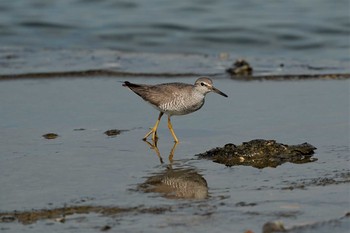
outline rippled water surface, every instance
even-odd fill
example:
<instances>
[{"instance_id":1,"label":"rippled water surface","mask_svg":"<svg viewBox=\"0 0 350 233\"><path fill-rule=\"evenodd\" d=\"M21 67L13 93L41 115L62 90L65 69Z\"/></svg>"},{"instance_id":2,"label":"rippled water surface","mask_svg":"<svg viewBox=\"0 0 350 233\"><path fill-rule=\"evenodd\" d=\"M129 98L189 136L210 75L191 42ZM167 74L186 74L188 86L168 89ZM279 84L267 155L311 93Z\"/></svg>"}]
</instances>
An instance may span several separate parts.
<instances>
[{"instance_id":1,"label":"rippled water surface","mask_svg":"<svg viewBox=\"0 0 350 233\"><path fill-rule=\"evenodd\" d=\"M349 35L350 31L349 10L349 1L345 0L333 1L324 0L296 1L232 1L228 0L212 1L166 1L154 0L148 1L82 0L49 1L43 0L14 1L0 1L0 46L14 46L34 48L52 47L59 48L112 48L125 51L148 52L213 53L228 52L240 55L252 55L256 56L271 55L282 57L331 58L337 60L349 59Z\"/></svg>"}]
</instances>

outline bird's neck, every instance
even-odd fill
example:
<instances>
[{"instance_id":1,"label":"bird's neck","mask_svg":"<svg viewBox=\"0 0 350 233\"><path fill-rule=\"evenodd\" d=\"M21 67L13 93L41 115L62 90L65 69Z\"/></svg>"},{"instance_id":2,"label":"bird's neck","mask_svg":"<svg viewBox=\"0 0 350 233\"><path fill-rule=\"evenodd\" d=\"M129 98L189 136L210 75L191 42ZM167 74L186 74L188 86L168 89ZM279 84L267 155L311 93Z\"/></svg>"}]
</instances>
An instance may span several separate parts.
<instances>
[{"instance_id":1,"label":"bird's neck","mask_svg":"<svg viewBox=\"0 0 350 233\"><path fill-rule=\"evenodd\" d=\"M205 98L205 94L207 93L203 94L203 93L196 90L195 89L192 93L192 98L194 99L201 100Z\"/></svg>"}]
</instances>

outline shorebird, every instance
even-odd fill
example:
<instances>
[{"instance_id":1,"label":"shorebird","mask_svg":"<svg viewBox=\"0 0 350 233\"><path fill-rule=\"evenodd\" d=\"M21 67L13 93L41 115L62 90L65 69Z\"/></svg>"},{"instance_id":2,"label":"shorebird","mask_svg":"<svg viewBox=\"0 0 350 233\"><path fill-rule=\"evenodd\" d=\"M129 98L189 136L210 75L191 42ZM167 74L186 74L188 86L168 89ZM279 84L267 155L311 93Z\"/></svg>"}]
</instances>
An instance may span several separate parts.
<instances>
[{"instance_id":1,"label":"shorebird","mask_svg":"<svg viewBox=\"0 0 350 233\"><path fill-rule=\"evenodd\" d=\"M164 113L168 116L168 127L176 143L180 141L176 136L172 126L170 118L175 115L185 115L199 110L203 105L205 101L205 95L210 92L214 92L228 98L227 95L214 87L211 79L207 77L201 77L196 80L194 84L178 83L166 83L154 85L136 84L126 81L121 85L127 87L154 107L160 112L157 120L153 128L144 136L143 140L146 140L152 133L152 140L155 141L158 139L157 134L157 130L160 120Z\"/></svg>"}]
</instances>

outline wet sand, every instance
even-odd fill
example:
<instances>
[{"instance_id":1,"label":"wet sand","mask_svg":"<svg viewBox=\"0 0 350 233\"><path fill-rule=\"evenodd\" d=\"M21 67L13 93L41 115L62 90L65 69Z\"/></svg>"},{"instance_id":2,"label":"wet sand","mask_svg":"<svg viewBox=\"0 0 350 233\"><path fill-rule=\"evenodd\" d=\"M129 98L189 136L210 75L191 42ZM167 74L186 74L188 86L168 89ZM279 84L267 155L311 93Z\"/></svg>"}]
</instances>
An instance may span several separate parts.
<instances>
[{"instance_id":1,"label":"wet sand","mask_svg":"<svg viewBox=\"0 0 350 233\"><path fill-rule=\"evenodd\" d=\"M211 67L209 61L205 71L194 69L193 73L222 73L213 77L215 85L230 97L225 99L209 94L202 110L187 116L174 117L173 125L181 143L172 151L174 144L165 122L160 122L158 152L141 139L156 119L157 112L123 87L119 81L130 80L143 83L169 82L169 77L132 76L108 77L101 75L77 78L37 78L12 80L8 79L0 82L1 114L0 119L0 188L0 229L5 232L90 232L103 231L132 232L169 232L180 231L203 232L244 232L248 230L260 232L266 222L279 220L291 232L327 232L331 229L341 232L347 232L350 225L348 216L349 208L349 79L335 80L292 80L281 82L244 82L233 80L224 73L225 64L219 69ZM317 161L301 164L285 163L275 168L260 169L248 166L226 167L211 161L198 159L195 155L229 143L240 144L255 139L273 139L281 143L293 145L307 142L318 148L313 156ZM173 176L178 184L188 182L188 177L195 177L191 182L193 190L207 189L208 195L197 200L190 189L190 196L164 195L164 192L177 193L164 185L166 180ZM193 83L196 77L174 76L170 80ZM50 133L59 135L50 140L42 136ZM30 73L28 68L21 72L10 72L1 74ZM158 73L174 73L163 68ZM183 69L186 74L191 69L189 65ZM270 66L271 75L275 75L274 66ZM172 163L167 158L173 153ZM319 75L332 71L322 70ZM232 61L224 61L228 66Z\"/></svg>"}]
</instances>

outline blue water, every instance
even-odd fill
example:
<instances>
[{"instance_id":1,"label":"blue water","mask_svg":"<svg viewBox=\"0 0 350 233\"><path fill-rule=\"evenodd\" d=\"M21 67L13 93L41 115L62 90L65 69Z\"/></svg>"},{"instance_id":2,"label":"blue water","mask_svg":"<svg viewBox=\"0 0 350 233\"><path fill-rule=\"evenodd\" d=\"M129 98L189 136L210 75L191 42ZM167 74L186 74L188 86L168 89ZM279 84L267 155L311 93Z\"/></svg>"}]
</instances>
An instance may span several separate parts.
<instances>
[{"instance_id":1,"label":"blue water","mask_svg":"<svg viewBox=\"0 0 350 233\"><path fill-rule=\"evenodd\" d=\"M175 53L198 53L215 54L226 52L240 56L249 56L262 57L266 56L290 58L306 57L312 59L332 59L338 61L349 60L350 27L349 0L339 0L335 1L323 0L270 1L246 0L235 1L227 0L210 1L188 0L169 1L153 0L144 1L138 0L129 1L107 0L62 0L58 1L36 0L6 0L0 2L0 47L38 48L93 49L99 48L138 52Z\"/></svg>"}]
</instances>

